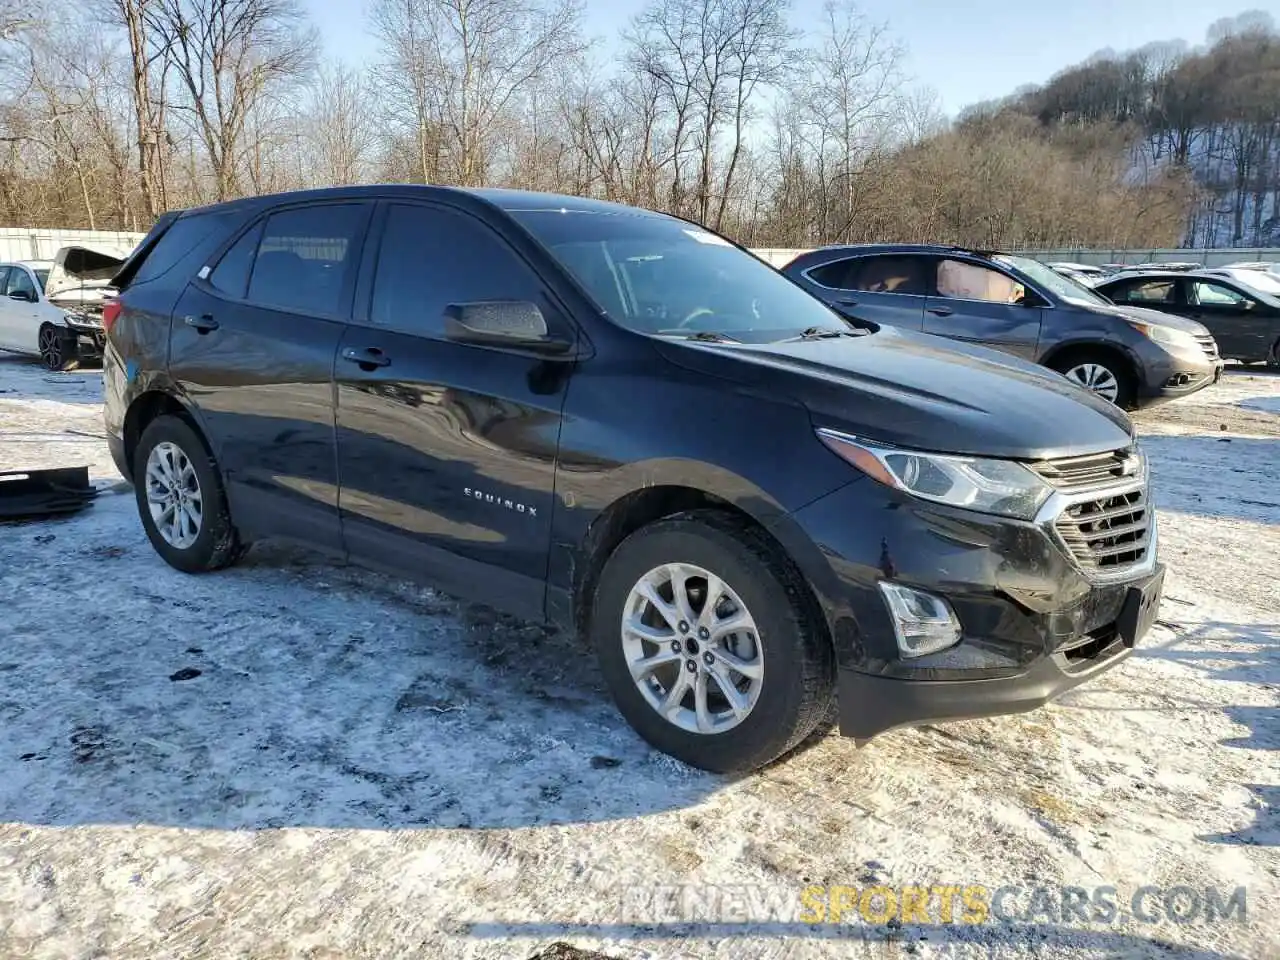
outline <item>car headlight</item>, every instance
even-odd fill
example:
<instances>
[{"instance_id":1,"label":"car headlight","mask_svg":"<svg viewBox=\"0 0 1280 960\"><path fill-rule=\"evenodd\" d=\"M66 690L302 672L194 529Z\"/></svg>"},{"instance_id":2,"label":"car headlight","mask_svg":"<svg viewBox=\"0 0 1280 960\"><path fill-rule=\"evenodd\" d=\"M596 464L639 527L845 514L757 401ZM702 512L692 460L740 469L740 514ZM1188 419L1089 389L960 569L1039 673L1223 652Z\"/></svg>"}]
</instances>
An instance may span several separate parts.
<instances>
[{"instance_id":1,"label":"car headlight","mask_svg":"<svg viewBox=\"0 0 1280 960\"><path fill-rule=\"evenodd\" d=\"M1151 324L1131 319L1127 321L1139 332L1146 336L1154 342L1168 346L1199 353L1201 349L1200 345L1193 335L1184 331L1171 328L1156 324Z\"/></svg>"},{"instance_id":2,"label":"car headlight","mask_svg":"<svg viewBox=\"0 0 1280 960\"><path fill-rule=\"evenodd\" d=\"M843 459L877 481L920 498L953 506L1026 520L1032 520L1052 493L1050 486L1028 467L1012 461L937 454L871 444L830 429L820 429L816 432L824 444Z\"/></svg>"}]
</instances>

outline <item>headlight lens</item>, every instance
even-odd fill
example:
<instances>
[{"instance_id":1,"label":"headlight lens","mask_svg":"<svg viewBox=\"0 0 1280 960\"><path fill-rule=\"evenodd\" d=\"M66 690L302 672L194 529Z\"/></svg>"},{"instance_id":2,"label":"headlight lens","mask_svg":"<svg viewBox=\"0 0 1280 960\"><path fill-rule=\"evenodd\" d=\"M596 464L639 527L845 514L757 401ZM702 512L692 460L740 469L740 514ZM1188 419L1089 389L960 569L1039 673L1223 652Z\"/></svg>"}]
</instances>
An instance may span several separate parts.
<instances>
[{"instance_id":1,"label":"headlight lens","mask_svg":"<svg viewBox=\"0 0 1280 960\"><path fill-rule=\"evenodd\" d=\"M1193 335L1184 331L1134 320L1128 322L1138 331L1153 341L1164 345L1192 351L1198 353L1202 350L1200 345Z\"/></svg>"},{"instance_id":2,"label":"headlight lens","mask_svg":"<svg viewBox=\"0 0 1280 960\"><path fill-rule=\"evenodd\" d=\"M818 429L818 436L832 451L863 472L882 483L924 499L959 507L1026 520L1032 520L1053 491L1036 473L1021 464L1010 461L936 454L873 445L832 430Z\"/></svg>"}]
</instances>

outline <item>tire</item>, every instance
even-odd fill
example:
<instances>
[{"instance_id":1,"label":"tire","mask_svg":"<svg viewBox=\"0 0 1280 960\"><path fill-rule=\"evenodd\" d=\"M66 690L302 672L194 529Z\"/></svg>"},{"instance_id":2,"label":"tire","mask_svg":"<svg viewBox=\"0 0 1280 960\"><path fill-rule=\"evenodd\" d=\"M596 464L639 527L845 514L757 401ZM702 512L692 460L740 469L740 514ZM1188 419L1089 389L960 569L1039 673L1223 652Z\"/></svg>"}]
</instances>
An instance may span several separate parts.
<instances>
[{"instance_id":1,"label":"tire","mask_svg":"<svg viewBox=\"0 0 1280 960\"><path fill-rule=\"evenodd\" d=\"M1278 339L1272 346L1268 356L1265 361L1267 367L1273 369L1280 369L1280 339Z\"/></svg>"},{"instance_id":2,"label":"tire","mask_svg":"<svg viewBox=\"0 0 1280 960\"><path fill-rule=\"evenodd\" d=\"M170 566L187 573L198 573L226 568L242 556L244 549L231 519L219 470L212 455L199 435L186 420L174 415L163 415L151 422L143 432L134 455L133 469L135 497L143 526L154 548ZM171 506L187 504L187 518L177 529L165 518L174 512L163 508L166 502ZM159 503L160 523L152 510L152 497L161 494L179 499ZM178 475L180 482L170 487L165 483L166 465L170 476ZM192 521L192 511L198 514L198 524Z\"/></svg>"},{"instance_id":3,"label":"tire","mask_svg":"<svg viewBox=\"0 0 1280 960\"><path fill-rule=\"evenodd\" d=\"M798 745L827 715L836 683L833 651L800 578L763 534L737 518L707 510L675 516L643 528L622 542L604 565L592 606L590 633L603 673L617 705L631 726L654 747L692 766L718 773L746 772L770 762ZM664 614L637 592L644 579L665 576L664 567L690 575L688 596L702 603L685 609L696 616L681 635L682 621L668 591L672 582L656 589L667 610ZM735 631L719 641L700 633L700 625L740 620L742 606L756 629ZM706 581L698 572L714 574L727 587L713 612L705 610ZM658 702L675 690L682 676L686 680L669 719L659 712ZM661 653L662 665L633 677L632 662ZM733 710L717 676L734 685L742 714ZM641 625L651 639L640 641L635 633L623 629L624 616ZM740 674L726 666L731 655L758 678ZM678 656L671 647L678 639L683 647ZM701 726L704 720L712 724L701 732L688 726ZM699 688L705 711L698 715Z\"/></svg>"},{"instance_id":4,"label":"tire","mask_svg":"<svg viewBox=\"0 0 1280 960\"><path fill-rule=\"evenodd\" d=\"M1109 351L1084 349L1072 351L1052 360L1050 367L1085 389L1125 410L1133 409L1136 393L1136 385L1132 373L1118 355Z\"/></svg>"},{"instance_id":5,"label":"tire","mask_svg":"<svg viewBox=\"0 0 1280 960\"><path fill-rule=\"evenodd\" d=\"M40 329L38 335L38 346L41 360L48 369L56 372L74 370L79 364L78 339L68 331L52 324L45 324Z\"/></svg>"}]
</instances>

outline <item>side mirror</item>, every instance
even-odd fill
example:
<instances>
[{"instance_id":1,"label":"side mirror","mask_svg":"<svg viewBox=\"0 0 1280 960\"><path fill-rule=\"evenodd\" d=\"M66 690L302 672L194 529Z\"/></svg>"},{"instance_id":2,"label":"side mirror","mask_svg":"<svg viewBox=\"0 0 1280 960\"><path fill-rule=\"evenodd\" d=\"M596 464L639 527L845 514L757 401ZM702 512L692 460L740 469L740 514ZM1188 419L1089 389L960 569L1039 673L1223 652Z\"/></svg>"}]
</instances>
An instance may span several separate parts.
<instances>
[{"instance_id":1,"label":"side mirror","mask_svg":"<svg viewBox=\"0 0 1280 960\"><path fill-rule=\"evenodd\" d=\"M35 302L35 296L31 291L23 290L17 290L8 295L11 300L27 302Z\"/></svg>"},{"instance_id":2,"label":"side mirror","mask_svg":"<svg viewBox=\"0 0 1280 960\"><path fill-rule=\"evenodd\" d=\"M447 307L444 314L444 333L449 340L468 344L523 349L550 355L568 353L573 345L572 341L551 335L545 318L537 305L526 301L480 301L472 303L454 304Z\"/></svg>"}]
</instances>

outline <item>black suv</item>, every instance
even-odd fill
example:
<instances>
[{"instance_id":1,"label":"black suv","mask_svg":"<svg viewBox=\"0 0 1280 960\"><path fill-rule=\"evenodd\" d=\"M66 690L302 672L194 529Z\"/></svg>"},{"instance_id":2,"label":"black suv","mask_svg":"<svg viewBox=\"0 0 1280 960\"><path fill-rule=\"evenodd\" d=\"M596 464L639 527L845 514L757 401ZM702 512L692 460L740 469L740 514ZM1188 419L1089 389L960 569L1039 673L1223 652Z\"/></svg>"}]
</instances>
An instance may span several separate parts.
<instances>
[{"instance_id":1,"label":"black suv","mask_svg":"<svg viewBox=\"0 0 1280 960\"><path fill-rule=\"evenodd\" d=\"M858 245L824 248L803 254L784 267L784 273L853 321L883 323L997 348L1050 368L1127 410L1193 393L1219 379L1223 367L1211 333L1197 322L1128 306L1121 308L1042 263L1025 257L951 247L908 245Z\"/></svg>"},{"instance_id":2,"label":"black suv","mask_svg":"<svg viewBox=\"0 0 1280 960\"><path fill-rule=\"evenodd\" d=\"M842 732L862 739L907 724L1028 710L1124 658L1152 621L1163 583L1144 462L1124 413L1053 374L1001 354L900 330L852 331L817 300L732 242L685 221L598 201L524 193L389 185L260 197L163 217L116 279L121 294L106 310L106 430L119 469L134 482L142 524L159 554L190 573L228 566L257 538L286 537L533 618L547 618L595 648L606 681L628 721L656 747L710 770L749 770L787 751L820 724L837 692Z\"/></svg>"},{"instance_id":3,"label":"black suv","mask_svg":"<svg viewBox=\"0 0 1280 960\"><path fill-rule=\"evenodd\" d=\"M1280 367L1280 298L1254 288L1230 275L1211 270L1191 272L1151 271L1123 274L1098 286L1098 291L1124 307L1140 307L1185 318L1204 324L1212 333L1224 358L1248 362L1264 362Z\"/></svg>"}]
</instances>

